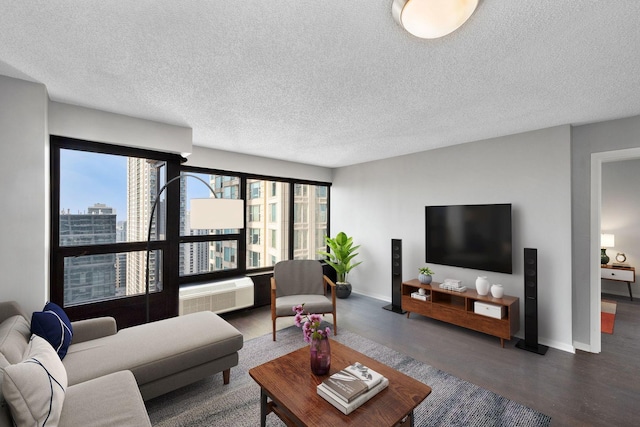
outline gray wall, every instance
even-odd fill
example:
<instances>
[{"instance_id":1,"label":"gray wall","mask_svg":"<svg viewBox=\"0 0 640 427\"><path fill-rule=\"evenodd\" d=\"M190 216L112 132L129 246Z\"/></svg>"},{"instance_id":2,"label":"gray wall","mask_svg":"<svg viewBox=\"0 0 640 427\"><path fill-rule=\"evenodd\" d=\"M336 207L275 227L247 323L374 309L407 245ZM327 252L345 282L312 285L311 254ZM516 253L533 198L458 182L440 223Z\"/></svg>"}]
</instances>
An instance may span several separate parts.
<instances>
[{"instance_id":1,"label":"gray wall","mask_svg":"<svg viewBox=\"0 0 640 427\"><path fill-rule=\"evenodd\" d=\"M268 176L276 176L288 178L311 180L325 182L331 182L333 173L333 169L296 163L283 160L260 157L194 146L192 154L188 156L186 164L189 166L228 170L236 172L242 172Z\"/></svg>"},{"instance_id":2,"label":"gray wall","mask_svg":"<svg viewBox=\"0 0 640 427\"><path fill-rule=\"evenodd\" d=\"M602 168L601 230L605 233L615 234L615 247L607 249L607 253L610 258L610 264L616 262L615 257L618 252L624 253L627 258L627 263L635 267L639 267L640 257L640 191L640 159L603 163ZM602 292L626 296L629 295L627 286L624 282L602 281ZM640 298L640 286L637 282L631 285L633 294Z\"/></svg>"},{"instance_id":3,"label":"gray wall","mask_svg":"<svg viewBox=\"0 0 640 427\"><path fill-rule=\"evenodd\" d=\"M40 310L48 295L49 214L48 181L49 176L48 157L47 105L48 99L46 89L43 85L0 76L0 146L2 150L0 157L0 196L3 206L0 224L0 280L1 300L17 300L28 311Z\"/></svg>"},{"instance_id":4,"label":"gray wall","mask_svg":"<svg viewBox=\"0 0 640 427\"><path fill-rule=\"evenodd\" d=\"M344 231L353 236L357 244L361 244L360 258L364 263L351 272L349 279L355 292L391 301L390 239L402 238L403 254L403 280L417 277L419 267L425 264L425 240L424 209L425 205L458 204L513 203L513 233L514 273L510 275L435 265L429 265L435 272L435 281L453 278L461 279L464 285L473 287L477 275L486 275L492 283L502 283L506 293L521 298L521 336L523 332L523 247L538 248L539 270L539 286L540 342L572 352L571 308L571 249L570 158L570 126L560 126L555 128L481 141L337 169L334 176L332 191L331 229L333 234Z\"/></svg>"},{"instance_id":5,"label":"gray wall","mask_svg":"<svg viewBox=\"0 0 640 427\"><path fill-rule=\"evenodd\" d=\"M92 141L181 154L189 154L192 150L192 129L123 115L56 102L49 102L49 108L48 121L50 134Z\"/></svg>"},{"instance_id":6,"label":"gray wall","mask_svg":"<svg viewBox=\"0 0 640 427\"><path fill-rule=\"evenodd\" d=\"M573 326L574 346L588 348L590 344L590 263L594 255L590 252L591 190L591 154L640 147L640 115L629 118L573 127L572 131L571 146L571 166L572 244L573 260L572 264L573 286Z\"/></svg>"}]
</instances>

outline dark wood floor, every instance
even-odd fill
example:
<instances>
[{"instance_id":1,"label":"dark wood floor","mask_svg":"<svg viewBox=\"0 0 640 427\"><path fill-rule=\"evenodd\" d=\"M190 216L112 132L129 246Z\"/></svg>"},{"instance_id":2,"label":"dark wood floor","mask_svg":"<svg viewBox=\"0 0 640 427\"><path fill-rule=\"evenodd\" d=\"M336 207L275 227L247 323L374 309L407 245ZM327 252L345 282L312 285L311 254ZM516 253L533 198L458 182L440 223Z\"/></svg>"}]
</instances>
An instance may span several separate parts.
<instances>
[{"instance_id":1,"label":"dark wood floor","mask_svg":"<svg viewBox=\"0 0 640 427\"><path fill-rule=\"evenodd\" d=\"M607 295L602 297L618 301L614 335L602 334L602 354L593 354L579 351L575 354L552 349L542 356L515 348L516 338L506 343L501 349L499 339L413 314L411 318L382 309L386 302L353 293L349 298L338 300L338 327L358 334L475 384L551 416L553 426L640 426L640 303L637 299L632 302L626 297ZM243 333L245 340L271 332L271 326L269 306L223 316ZM277 325L281 329L294 324L290 318L279 318Z\"/></svg>"}]
</instances>

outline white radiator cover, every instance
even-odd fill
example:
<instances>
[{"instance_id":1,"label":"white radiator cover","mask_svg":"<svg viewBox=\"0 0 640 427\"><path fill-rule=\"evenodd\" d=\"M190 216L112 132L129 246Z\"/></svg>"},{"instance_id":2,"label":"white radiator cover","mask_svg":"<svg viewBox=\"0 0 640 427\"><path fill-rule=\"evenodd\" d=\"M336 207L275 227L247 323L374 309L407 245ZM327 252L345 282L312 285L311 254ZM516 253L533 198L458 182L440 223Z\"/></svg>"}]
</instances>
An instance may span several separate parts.
<instances>
[{"instance_id":1,"label":"white radiator cover","mask_svg":"<svg viewBox=\"0 0 640 427\"><path fill-rule=\"evenodd\" d=\"M253 306L254 302L254 282L248 277L240 277L236 278L180 288L179 293L179 315L183 315L196 312L205 311L211 311L215 313L222 313L235 310L242 308Z\"/></svg>"}]
</instances>

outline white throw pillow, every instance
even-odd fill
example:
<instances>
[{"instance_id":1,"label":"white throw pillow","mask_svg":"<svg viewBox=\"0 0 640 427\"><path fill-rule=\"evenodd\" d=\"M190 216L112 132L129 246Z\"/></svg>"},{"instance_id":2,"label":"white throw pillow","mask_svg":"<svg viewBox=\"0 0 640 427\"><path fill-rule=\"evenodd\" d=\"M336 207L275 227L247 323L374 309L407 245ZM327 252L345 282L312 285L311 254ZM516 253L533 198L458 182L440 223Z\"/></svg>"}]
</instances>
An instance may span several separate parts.
<instances>
[{"instance_id":1,"label":"white throw pillow","mask_svg":"<svg viewBox=\"0 0 640 427\"><path fill-rule=\"evenodd\" d=\"M4 380L2 384L2 391L11 411L12 416L17 426L36 426L54 427L58 425L61 413L68 381L66 371L58 355L51 345L45 339L33 334L23 361L4 368Z\"/></svg>"}]
</instances>

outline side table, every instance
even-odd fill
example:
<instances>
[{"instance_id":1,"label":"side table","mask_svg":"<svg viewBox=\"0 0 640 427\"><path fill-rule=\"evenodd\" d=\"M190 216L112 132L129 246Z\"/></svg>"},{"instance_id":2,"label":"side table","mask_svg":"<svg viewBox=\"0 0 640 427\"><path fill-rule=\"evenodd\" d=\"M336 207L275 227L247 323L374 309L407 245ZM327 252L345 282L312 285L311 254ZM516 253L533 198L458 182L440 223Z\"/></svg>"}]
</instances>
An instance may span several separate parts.
<instances>
[{"instance_id":1,"label":"side table","mask_svg":"<svg viewBox=\"0 0 640 427\"><path fill-rule=\"evenodd\" d=\"M633 299L631 287L631 283L635 282L635 267L622 267L607 265L601 265L601 279L623 282L627 283L630 298L631 302Z\"/></svg>"}]
</instances>

